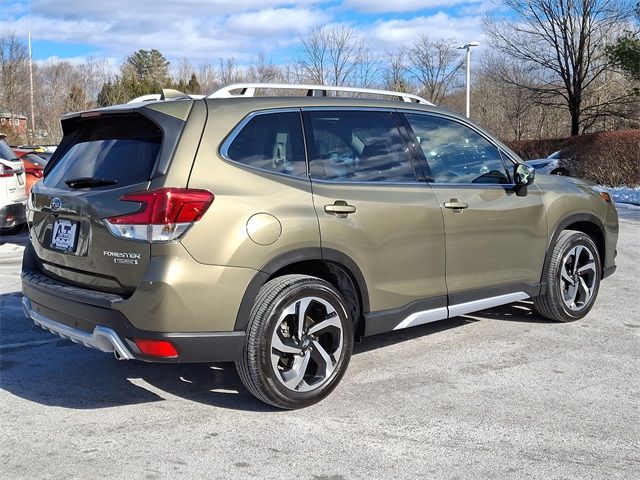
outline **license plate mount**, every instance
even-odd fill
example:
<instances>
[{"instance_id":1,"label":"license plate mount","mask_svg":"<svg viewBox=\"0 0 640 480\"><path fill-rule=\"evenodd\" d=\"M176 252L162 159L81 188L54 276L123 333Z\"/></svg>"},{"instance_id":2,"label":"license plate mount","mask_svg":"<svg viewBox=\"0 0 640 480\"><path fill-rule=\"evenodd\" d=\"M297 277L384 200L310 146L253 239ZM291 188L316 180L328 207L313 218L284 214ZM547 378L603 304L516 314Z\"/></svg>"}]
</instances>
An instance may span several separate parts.
<instances>
[{"instance_id":1,"label":"license plate mount","mask_svg":"<svg viewBox=\"0 0 640 480\"><path fill-rule=\"evenodd\" d=\"M54 249L68 253L74 252L76 247L78 231L78 222L64 219L58 219L54 221L53 227L50 247Z\"/></svg>"}]
</instances>

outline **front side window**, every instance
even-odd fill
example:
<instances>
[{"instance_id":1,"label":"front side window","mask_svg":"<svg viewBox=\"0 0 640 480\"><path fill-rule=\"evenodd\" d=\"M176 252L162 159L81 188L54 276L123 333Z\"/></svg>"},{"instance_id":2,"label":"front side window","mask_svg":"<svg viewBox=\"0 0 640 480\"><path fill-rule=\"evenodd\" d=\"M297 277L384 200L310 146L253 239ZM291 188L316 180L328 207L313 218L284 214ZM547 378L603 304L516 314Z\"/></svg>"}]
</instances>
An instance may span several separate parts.
<instances>
[{"instance_id":1,"label":"front side window","mask_svg":"<svg viewBox=\"0 0 640 480\"><path fill-rule=\"evenodd\" d=\"M244 164L248 166L271 172L299 177L307 176L303 136L299 112L274 112L270 113L258 114L251 118L231 141L223 154L230 160Z\"/></svg>"},{"instance_id":2,"label":"front side window","mask_svg":"<svg viewBox=\"0 0 640 480\"><path fill-rule=\"evenodd\" d=\"M415 182L416 178L411 162L406 152L392 113L384 111L322 110L306 112L305 121L308 127L307 146L309 154L311 174L313 178L341 182Z\"/></svg>"},{"instance_id":3,"label":"front side window","mask_svg":"<svg viewBox=\"0 0 640 480\"><path fill-rule=\"evenodd\" d=\"M496 147L479 134L463 124L444 118L420 114L404 114L414 133L430 168L434 183L466 183L489 184L506 184L510 182L499 151Z\"/></svg>"}]
</instances>

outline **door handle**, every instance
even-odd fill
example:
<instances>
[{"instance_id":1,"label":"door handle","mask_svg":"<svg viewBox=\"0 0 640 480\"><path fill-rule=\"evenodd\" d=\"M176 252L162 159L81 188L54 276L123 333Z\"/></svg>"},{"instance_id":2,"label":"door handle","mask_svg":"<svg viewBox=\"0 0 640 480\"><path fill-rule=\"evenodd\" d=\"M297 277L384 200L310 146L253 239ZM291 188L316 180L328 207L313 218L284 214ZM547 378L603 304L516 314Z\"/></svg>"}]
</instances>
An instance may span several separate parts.
<instances>
[{"instance_id":1,"label":"door handle","mask_svg":"<svg viewBox=\"0 0 640 480\"><path fill-rule=\"evenodd\" d=\"M346 218L348 215L356 212L356 207L351 205L347 204L347 202L342 200L337 200L331 205L324 205L324 211L329 214L334 215L339 218Z\"/></svg>"},{"instance_id":2,"label":"door handle","mask_svg":"<svg viewBox=\"0 0 640 480\"><path fill-rule=\"evenodd\" d=\"M451 198L449 202L445 202L444 205L445 208L457 210L459 211L468 208L468 204L463 202L460 200L456 198Z\"/></svg>"}]
</instances>

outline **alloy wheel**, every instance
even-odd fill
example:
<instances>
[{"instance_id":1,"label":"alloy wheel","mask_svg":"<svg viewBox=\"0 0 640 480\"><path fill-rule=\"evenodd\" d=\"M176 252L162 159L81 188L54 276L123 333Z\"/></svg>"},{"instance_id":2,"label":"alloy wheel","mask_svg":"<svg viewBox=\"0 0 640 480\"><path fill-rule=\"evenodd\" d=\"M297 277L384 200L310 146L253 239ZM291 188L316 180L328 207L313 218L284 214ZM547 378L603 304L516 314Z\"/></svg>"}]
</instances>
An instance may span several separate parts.
<instances>
[{"instance_id":1,"label":"alloy wheel","mask_svg":"<svg viewBox=\"0 0 640 480\"><path fill-rule=\"evenodd\" d=\"M596 267L594 256L590 249L582 245L577 245L567 252L562 260L561 269L561 285L563 302L567 308L573 311L579 311L588 305L594 293L597 278Z\"/></svg>"},{"instance_id":2,"label":"alloy wheel","mask_svg":"<svg viewBox=\"0 0 640 480\"><path fill-rule=\"evenodd\" d=\"M307 392L321 387L332 377L343 350L344 334L341 320L335 308L323 298L308 296L296 300L285 308L279 316L272 334L270 350L271 364L277 380L286 388L298 392Z\"/></svg>"}]
</instances>

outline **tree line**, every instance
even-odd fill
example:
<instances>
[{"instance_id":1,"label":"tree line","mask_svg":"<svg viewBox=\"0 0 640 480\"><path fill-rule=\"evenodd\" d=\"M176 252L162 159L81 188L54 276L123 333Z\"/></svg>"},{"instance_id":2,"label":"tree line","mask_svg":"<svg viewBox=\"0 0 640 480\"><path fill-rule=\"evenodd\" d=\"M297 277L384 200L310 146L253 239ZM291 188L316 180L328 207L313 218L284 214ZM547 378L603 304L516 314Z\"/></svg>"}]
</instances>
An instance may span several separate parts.
<instances>
[{"instance_id":1,"label":"tree line","mask_svg":"<svg viewBox=\"0 0 640 480\"><path fill-rule=\"evenodd\" d=\"M504 140L559 138L593 131L640 128L640 7L624 0L505 0L503 4L510 14L485 17L484 28L488 44L473 54L472 106L471 117ZM172 64L156 49L138 50L127 57L116 71L104 60L93 58L77 65L63 60L34 65L35 139L10 137L16 143L31 140L43 143L56 143L62 136L59 119L64 113L126 102L142 94L159 93L162 88L173 88L189 94L208 94L225 85L242 82L306 83L381 88L419 94L440 106L464 113L464 53L452 38L433 38L425 33L397 50L380 52L365 41L356 30L347 26L318 26L301 37L297 55L278 65L261 53L249 62L242 65L233 58L219 58L214 61L195 63L184 57ZM28 60L25 43L14 32L0 33L0 109L16 113L29 113Z\"/></svg>"}]
</instances>

